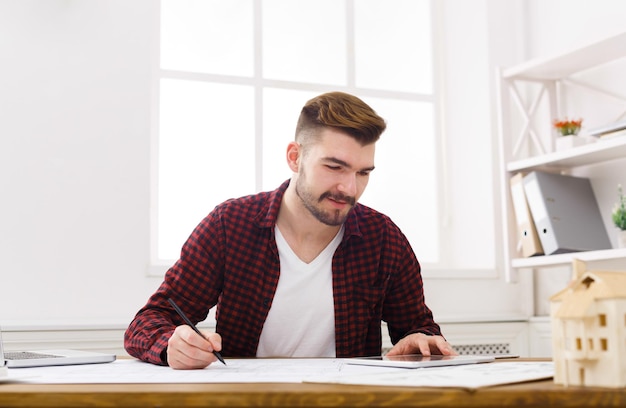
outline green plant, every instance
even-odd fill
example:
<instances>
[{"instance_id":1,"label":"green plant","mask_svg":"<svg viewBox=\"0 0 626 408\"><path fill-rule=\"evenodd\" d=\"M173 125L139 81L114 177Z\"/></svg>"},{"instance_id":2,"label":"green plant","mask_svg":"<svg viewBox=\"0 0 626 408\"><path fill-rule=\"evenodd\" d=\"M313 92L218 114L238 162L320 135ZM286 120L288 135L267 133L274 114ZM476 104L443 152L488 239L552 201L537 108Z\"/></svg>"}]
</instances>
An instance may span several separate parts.
<instances>
[{"instance_id":1,"label":"green plant","mask_svg":"<svg viewBox=\"0 0 626 408\"><path fill-rule=\"evenodd\" d=\"M621 184L618 187L618 194L619 200L614 207L612 215L612 219L615 225L621 230L626 230L626 196L624 196L623 191Z\"/></svg>"},{"instance_id":2,"label":"green plant","mask_svg":"<svg viewBox=\"0 0 626 408\"><path fill-rule=\"evenodd\" d=\"M558 120L558 119L553 122L554 126L557 130L562 136L575 135L581 130L582 119L574 120L565 119L563 120Z\"/></svg>"}]
</instances>

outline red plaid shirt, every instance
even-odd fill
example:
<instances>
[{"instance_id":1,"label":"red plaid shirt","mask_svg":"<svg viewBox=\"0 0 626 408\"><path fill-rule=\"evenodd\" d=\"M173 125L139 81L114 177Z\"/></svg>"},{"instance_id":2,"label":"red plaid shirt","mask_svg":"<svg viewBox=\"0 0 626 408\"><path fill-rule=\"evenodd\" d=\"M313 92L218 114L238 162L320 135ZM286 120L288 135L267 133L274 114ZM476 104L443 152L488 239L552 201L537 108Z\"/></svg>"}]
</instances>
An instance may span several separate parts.
<instances>
[{"instance_id":1,"label":"red plaid shirt","mask_svg":"<svg viewBox=\"0 0 626 408\"><path fill-rule=\"evenodd\" d=\"M288 181L275 190L228 201L218 206L198 225L182 248L180 259L169 269L160 287L137 314L125 333L125 349L134 357L157 364L166 364L166 345L175 327L184 323L166 301L171 296L194 323L204 320L210 308L216 305L216 330L222 337L222 354L227 357L254 357L264 323L271 305L280 275L280 265L274 230L282 198L288 185ZM411 333L420 332L431 335L440 335L440 329L425 303L419 264L406 238L388 217L358 203L346 219L344 237L333 257L332 265L335 320L336 356L341 357L380 355L382 346L381 321L387 321L392 343Z\"/></svg>"}]
</instances>

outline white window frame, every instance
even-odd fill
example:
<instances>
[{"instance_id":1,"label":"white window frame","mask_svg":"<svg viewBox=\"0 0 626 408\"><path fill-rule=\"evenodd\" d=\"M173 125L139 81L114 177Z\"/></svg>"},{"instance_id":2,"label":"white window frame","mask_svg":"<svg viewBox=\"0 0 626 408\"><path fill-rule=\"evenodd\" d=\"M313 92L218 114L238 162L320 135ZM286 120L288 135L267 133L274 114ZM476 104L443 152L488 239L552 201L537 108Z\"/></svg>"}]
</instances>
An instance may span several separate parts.
<instances>
[{"instance_id":1,"label":"white window frame","mask_svg":"<svg viewBox=\"0 0 626 408\"><path fill-rule=\"evenodd\" d=\"M431 5L433 68L433 91L431 95L406 92L388 91L360 88L355 86L354 55L348 57L348 86L328 86L311 83L273 80L262 77L260 47L261 16L260 1L254 1L255 38L254 77L244 77L165 70L160 68L160 1L155 14L152 84L152 102L151 161L150 252L150 263L147 276L162 277L173 262L172 260L161 260L157 258L158 242L158 225L159 121L159 98L160 80L164 78L183 79L253 86L255 94L255 143L260 147L263 132L262 97L264 88L293 89L321 93L333 90L357 94L364 97L389 98L420 102L432 103L435 117L435 132L437 136L437 182L440 187L437 193L440 210L439 217L439 226L445 225L449 212L448 201L449 181L445 162L446 152L446 139L442 137L444 104L442 93L443 87L441 47L442 43L442 8L437 1L431 0ZM428 264L422 263L424 278L446 279L453 278L495 278L499 275L495 269L456 269L436 264ZM262 180L262 149L256 149L255 157L256 163L255 189L261 192ZM439 245L445 257L445 247L446 235L452 233L449 229L441 228ZM352 13L347 13L349 37L352 33ZM353 8L354 0L346 0L347 9ZM351 36L347 42L354 42ZM354 47L347 47L349 52Z\"/></svg>"}]
</instances>

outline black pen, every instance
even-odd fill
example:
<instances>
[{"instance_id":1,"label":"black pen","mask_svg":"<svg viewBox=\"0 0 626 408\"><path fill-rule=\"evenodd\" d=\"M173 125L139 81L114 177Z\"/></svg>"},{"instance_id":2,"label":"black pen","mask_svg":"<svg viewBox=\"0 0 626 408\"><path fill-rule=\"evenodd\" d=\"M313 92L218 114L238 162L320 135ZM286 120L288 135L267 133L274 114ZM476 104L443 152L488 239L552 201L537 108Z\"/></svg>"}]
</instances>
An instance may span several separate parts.
<instances>
[{"instance_id":1,"label":"black pen","mask_svg":"<svg viewBox=\"0 0 626 408\"><path fill-rule=\"evenodd\" d=\"M198 334L204 338L206 339L206 338L199 330L189 319L173 300L174 299L168 298L169 303L170 303L178 314L185 322L188 325ZM221 355L218 351L213 350L213 354L217 357L217 359L225 365L226 365L225 361Z\"/></svg>"}]
</instances>

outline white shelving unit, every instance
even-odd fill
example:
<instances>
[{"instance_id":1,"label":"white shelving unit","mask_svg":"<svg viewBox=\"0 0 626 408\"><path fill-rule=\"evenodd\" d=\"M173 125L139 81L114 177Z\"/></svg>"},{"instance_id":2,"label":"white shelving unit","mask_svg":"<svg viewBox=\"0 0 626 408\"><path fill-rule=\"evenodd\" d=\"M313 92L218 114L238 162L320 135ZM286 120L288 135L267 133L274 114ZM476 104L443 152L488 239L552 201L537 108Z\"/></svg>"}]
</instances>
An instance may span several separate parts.
<instances>
[{"instance_id":1,"label":"white shelving unit","mask_svg":"<svg viewBox=\"0 0 626 408\"><path fill-rule=\"evenodd\" d=\"M554 134L541 134L533 124L533 120L540 115L551 119L567 116L561 112L563 88L569 84L577 84L573 75L619 60L626 57L626 32L619 35L549 58L533 60L498 72L497 87L500 106L499 113L499 132L501 165L500 172L500 181L502 205L505 270L508 282L517 280L518 269L546 267L571 264L574 258L589 261L597 261L626 258L626 249L614 249L522 258L517 258L517 226L511 201L509 181L511 176L518 172L545 171L566 173L575 168L618 160L624 163L623 170L626 175L626 135L584 145L565 151L555 151ZM517 135L512 125L512 106L517 106L521 118L515 123L520 130ZM525 92L524 82L540 89L533 97L529 92ZM609 93L601 88L586 84L587 88L596 93ZM626 114L626 97L610 93L611 98L623 100Z\"/></svg>"},{"instance_id":2,"label":"white shelving unit","mask_svg":"<svg viewBox=\"0 0 626 408\"><path fill-rule=\"evenodd\" d=\"M617 249L613 249L590 251L570 253L566 253L547 256L541 256L526 258L515 258L511 260L511 264L512 268L532 268L553 266L566 265L571 265L574 258L587 262L596 261L618 259L626 259L626 249L622 248Z\"/></svg>"},{"instance_id":3,"label":"white shelving unit","mask_svg":"<svg viewBox=\"0 0 626 408\"><path fill-rule=\"evenodd\" d=\"M506 163L506 170L511 173L538 170L552 171L600 163L613 160L626 158L626 137L620 137L616 138L580 146L561 152L554 152L543 155Z\"/></svg>"}]
</instances>

